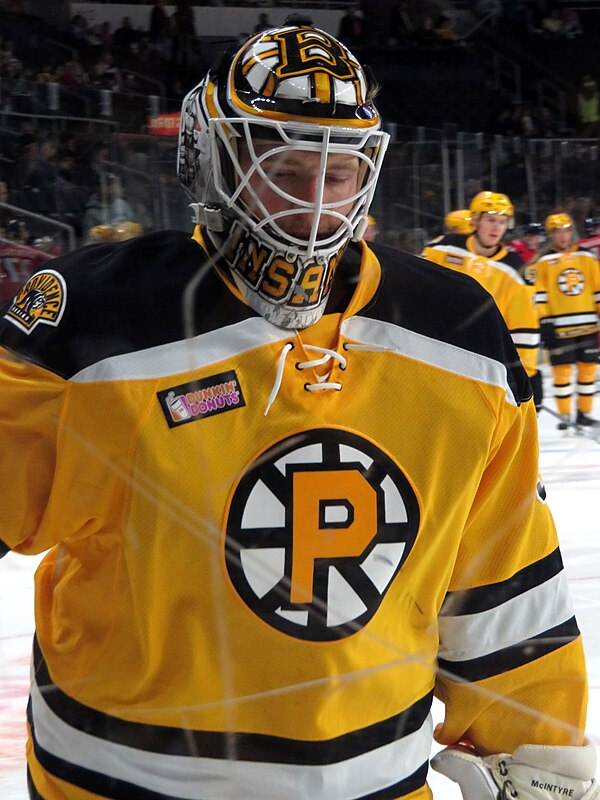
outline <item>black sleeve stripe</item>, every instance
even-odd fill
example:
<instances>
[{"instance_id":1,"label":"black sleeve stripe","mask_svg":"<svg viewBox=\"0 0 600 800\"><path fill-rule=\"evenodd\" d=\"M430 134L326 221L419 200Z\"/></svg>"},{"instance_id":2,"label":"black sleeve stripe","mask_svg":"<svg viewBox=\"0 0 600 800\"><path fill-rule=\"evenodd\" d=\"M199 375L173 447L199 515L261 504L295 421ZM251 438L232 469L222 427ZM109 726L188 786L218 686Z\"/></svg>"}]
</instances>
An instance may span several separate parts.
<instances>
[{"instance_id":1,"label":"black sleeve stripe","mask_svg":"<svg viewBox=\"0 0 600 800\"><path fill-rule=\"evenodd\" d=\"M504 673L534 661L562 647L578 638L580 633L574 616L565 622L517 645L500 650L480 658L459 662L439 659L438 664L439 669L444 671L449 679L473 682L484 680Z\"/></svg>"},{"instance_id":2,"label":"black sleeve stripe","mask_svg":"<svg viewBox=\"0 0 600 800\"><path fill-rule=\"evenodd\" d=\"M498 607L513 598L531 589L544 583L556 575L563 569L563 564L560 551L557 547L553 552L544 558L526 567L507 580L494 584L486 585L463 591L448 592L441 609L440 616L452 617L478 613Z\"/></svg>"}]
</instances>

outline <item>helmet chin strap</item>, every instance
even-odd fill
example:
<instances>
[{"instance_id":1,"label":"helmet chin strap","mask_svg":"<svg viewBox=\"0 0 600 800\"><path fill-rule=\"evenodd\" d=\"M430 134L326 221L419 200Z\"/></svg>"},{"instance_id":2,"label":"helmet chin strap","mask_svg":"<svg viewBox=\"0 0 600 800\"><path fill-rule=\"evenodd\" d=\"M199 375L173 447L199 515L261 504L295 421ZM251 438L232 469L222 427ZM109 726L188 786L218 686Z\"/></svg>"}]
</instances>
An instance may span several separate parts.
<instances>
[{"instance_id":1,"label":"helmet chin strap","mask_svg":"<svg viewBox=\"0 0 600 800\"><path fill-rule=\"evenodd\" d=\"M192 210L192 222L196 225L201 225L209 230L221 233L225 231L226 227L226 223L221 207L208 205L200 202L195 202L188 205Z\"/></svg>"},{"instance_id":2,"label":"helmet chin strap","mask_svg":"<svg viewBox=\"0 0 600 800\"><path fill-rule=\"evenodd\" d=\"M363 237L365 232L369 225L369 221L368 217L365 213L360 219L356 227L353 235L351 240L354 242L360 241Z\"/></svg>"}]
</instances>

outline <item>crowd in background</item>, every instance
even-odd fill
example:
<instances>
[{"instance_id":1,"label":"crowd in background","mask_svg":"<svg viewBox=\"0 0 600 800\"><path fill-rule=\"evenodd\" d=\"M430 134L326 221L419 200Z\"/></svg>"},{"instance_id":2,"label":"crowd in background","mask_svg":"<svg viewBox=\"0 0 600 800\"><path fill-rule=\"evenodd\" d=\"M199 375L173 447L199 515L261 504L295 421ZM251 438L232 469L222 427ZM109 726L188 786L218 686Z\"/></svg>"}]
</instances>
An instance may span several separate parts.
<instances>
[{"instance_id":1,"label":"crowd in background","mask_svg":"<svg viewBox=\"0 0 600 800\"><path fill-rule=\"evenodd\" d=\"M190 0L177 0L173 14L167 12L164 0L155 0L148 7L147 26L136 28L126 14L114 31L107 21L92 26L83 14L74 14L66 30L54 33L64 47L42 61L44 51L19 49L13 40L0 34L0 112L19 115L19 131L0 125L0 179L5 186L5 202L45 218L59 221L73 228L78 245L90 240L90 230L135 221L143 231L166 223L150 206L149 197L157 193L145 182L135 178L150 174L148 157L134 148L117 148L112 133L84 132L39 125L35 88L57 85L75 93L86 89L139 96L156 90L149 81L161 81L168 100L167 108L177 111L189 83L189 75L201 76L206 64L203 39L199 34ZM600 132L600 97L593 67L581 74L569 131L563 131L554 111L547 104L503 94L481 126L487 135L530 138L565 136L597 137ZM400 0L388 6L389 13L383 46L392 49L464 46L461 32L438 0ZM489 25L503 25L525 36L571 40L585 35L584 24L573 8L546 0L513 0L498 4L482 1L475 4L476 14ZM447 204L438 173L432 170L431 180L425 180L416 197L423 219L415 224L408 209L400 209L393 225L387 212L378 220L381 238L417 253L425 239L440 232ZM596 173L584 155L573 155L560 206L573 216L576 224L599 211L600 199L589 189L585 178ZM499 188L515 198L520 224L537 221L529 203L527 180L522 159L505 158L500 165ZM335 34L358 51L374 44L373 20L360 2L349 5ZM557 206L549 188L555 185L551 154L537 162L535 179L547 210ZM161 155L161 188L173 181L174 142ZM255 30L235 32L240 38L271 26L271 11L257 8ZM465 175L466 200L480 189L482 175ZM30 244L45 237L36 218L28 218ZM0 237L8 235L6 224L15 214L5 211L0 217ZM102 112L95 107L92 112L102 118ZM410 154L403 168L410 169Z\"/></svg>"}]
</instances>

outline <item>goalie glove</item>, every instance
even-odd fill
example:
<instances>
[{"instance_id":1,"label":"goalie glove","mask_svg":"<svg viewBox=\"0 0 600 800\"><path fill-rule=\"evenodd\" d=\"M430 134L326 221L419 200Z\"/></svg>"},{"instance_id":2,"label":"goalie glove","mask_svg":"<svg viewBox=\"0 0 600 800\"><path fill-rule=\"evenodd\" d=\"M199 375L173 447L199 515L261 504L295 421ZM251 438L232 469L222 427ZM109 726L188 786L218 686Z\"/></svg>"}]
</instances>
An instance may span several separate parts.
<instances>
[{"instance_id":1,"label":"goalie glove","mask_svg":"<svg viewBox=\"0 0 600 800\"><path fill-rule=\"evenodd\" d=\"M572 800L600 800L600 788L594 778L596 766L596 755L594 745L587 743L581 747L532 745L523 745L515 749L514 754L498 754L487 756L477 756L471 748L458 745L444 749L435 755L431 762L433 768L459 784L464 800Z\"/></svg>"}]
</instances>

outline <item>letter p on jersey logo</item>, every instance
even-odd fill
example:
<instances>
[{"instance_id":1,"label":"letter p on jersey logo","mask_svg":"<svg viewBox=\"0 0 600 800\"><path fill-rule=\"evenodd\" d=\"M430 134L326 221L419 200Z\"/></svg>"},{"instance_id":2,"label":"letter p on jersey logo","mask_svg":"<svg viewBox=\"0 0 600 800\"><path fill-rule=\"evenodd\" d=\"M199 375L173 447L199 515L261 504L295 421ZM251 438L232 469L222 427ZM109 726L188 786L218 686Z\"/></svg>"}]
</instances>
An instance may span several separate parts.
<instances>
[{"instance_id":1,"label":"letter p on jersey logo","mask_svg":"<svg viewBox=\"0 0 600 800\"><path fill-rule=\"evenodd\" d=\"M303 640L328 641L346 637L358 631L372 618L412 548L419 529L420 512L416 495L406 476L390 456L372 442L347 430L328 428L302 432L283 440L256 457L233 490L226 524L224 549L226 568L233 587L249 609L269 625L286 634Z\"/></svg>"}]
</instances>

